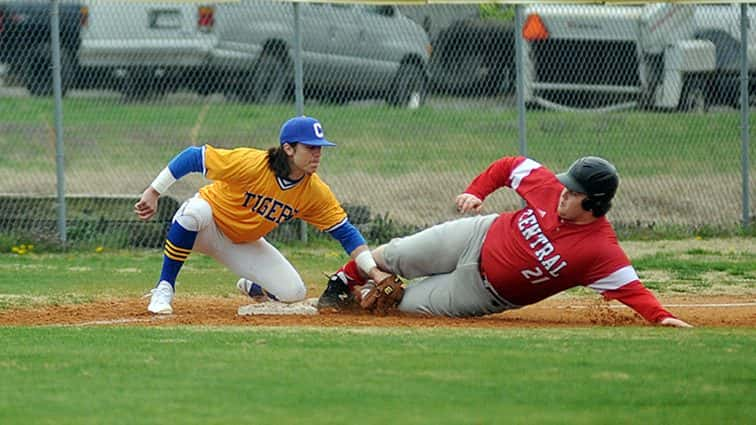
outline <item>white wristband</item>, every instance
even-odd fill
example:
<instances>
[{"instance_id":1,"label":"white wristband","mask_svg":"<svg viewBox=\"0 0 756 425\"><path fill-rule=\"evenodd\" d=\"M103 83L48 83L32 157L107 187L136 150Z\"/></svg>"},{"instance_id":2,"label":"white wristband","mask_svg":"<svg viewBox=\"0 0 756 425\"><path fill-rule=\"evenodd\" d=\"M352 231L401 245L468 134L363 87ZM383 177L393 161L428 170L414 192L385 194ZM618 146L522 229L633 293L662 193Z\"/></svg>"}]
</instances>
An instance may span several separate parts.
<instances>
[{"instance_id":1,"label":"white wristband","mask_svg":"<svg viewBox=\"0 0 756 425\"><path fill-rule=\"evenodd\" d=\"M366 250L357 255L355 260L359 269L363 271L365 274L369 274L369 273L373 268L377 267L377 265L373 258L372 254L370 250Z\"/></svg>"},{"instance_id":2,"label":"white wristband","mask_svg":"<svg viewBox=\"0 0 756 425\"><path fill-rule=\"evenodd\" d=\"M150 185L153 188L159 193L162 194L175 182L176 182L176 178L173 176L168 167L165 167L161 172L154 180Z\"/></svg>"}]
</instances>

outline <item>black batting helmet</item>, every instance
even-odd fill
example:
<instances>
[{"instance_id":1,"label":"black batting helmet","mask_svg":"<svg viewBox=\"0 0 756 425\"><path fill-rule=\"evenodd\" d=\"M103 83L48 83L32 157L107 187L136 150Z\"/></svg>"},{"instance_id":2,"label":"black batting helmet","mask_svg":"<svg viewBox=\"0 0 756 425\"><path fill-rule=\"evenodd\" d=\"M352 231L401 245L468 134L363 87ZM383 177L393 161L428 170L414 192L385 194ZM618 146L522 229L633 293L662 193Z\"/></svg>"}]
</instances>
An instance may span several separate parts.
<instances>
[{"instance_id":1,"label":"black batting helmet","mask_svg":"<svg viewBox=\"0 0 756 425\"><path fill-rule=\"evenodd\" d=\"M567 188L572 191L586 194L588 198L584 204L584 209L591 211L597 216L604 215L611 206L611 201L615 194L619 183L619 177L615 167L608 161L600 157L588 156L576 160L566 172L557 175L558 180Z\"/></svg>"}]
</instances>

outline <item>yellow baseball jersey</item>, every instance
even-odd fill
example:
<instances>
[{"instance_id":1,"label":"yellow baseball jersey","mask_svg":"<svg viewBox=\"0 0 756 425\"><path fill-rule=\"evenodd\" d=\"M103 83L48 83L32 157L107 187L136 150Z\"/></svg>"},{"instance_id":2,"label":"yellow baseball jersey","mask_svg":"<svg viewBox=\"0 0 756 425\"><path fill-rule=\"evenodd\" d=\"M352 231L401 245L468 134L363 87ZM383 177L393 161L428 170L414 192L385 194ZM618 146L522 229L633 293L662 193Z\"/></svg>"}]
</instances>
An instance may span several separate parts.
<instances>
[{"instance_id":1,"label":"yellow baseball jersey","mask_svg":"<svg viewBox=\"0 0 756 425\"><path fill-rule=\"evenodd\" d=\"M308 175L294 183L278 178L269 167L266 151L249 148L220 149L205 144L204 151L204 160L205 176L215 181L199 190L200 196L212 206L214 219L217 225L229 239L236 243L254 241L266 235L280 224L295 218L299 218L313 225L322 231L330 230L346 220L347 215L330 189L316 174Z\"/></svg>"}]
</instances>

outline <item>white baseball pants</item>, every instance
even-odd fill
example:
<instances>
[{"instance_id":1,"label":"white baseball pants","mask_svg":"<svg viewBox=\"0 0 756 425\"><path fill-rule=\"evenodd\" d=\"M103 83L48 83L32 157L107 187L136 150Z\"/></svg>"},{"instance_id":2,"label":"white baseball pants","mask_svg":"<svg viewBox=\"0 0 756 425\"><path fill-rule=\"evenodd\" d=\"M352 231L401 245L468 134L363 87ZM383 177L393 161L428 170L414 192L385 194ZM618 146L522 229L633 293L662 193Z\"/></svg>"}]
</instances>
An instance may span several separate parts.
<instances>
[{"instance_id":1,"label":"white baseball pants","mask_svg":"<svg viewBox=\"0 0 756 425\"><path fill-rule=\"evenodd\" d=\"M303 300L306 295L306 288L300 275L288 260L273 246L263 238L250 242L237 244L231 241L215 224L210 204L197 194L182 204L173 217L185 229L199 232L192 251L202 253L210 256L237 275L256 283L283 302L294 302Z\"/></svg>"}]
</instances>

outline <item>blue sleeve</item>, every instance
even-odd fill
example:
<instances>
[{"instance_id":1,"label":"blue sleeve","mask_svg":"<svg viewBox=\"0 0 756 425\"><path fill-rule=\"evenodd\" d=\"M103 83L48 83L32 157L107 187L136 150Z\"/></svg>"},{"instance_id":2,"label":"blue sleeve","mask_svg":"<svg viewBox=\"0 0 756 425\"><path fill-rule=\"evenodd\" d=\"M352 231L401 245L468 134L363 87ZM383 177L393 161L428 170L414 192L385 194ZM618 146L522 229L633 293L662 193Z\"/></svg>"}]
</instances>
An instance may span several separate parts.
<instances>
[{"instance_id":1,"label":"blue sleeve","mask_svg":"<svg viewBox=\"0 0 756 425\"><path fill-rule=\"evenodd\" d=\"M351 254L352 251L361 245L366 244L365 240L357 228L348 221L346 218L342 225L328 232L329 234L340 242L347 254Z\"/></svg>"},{"instance_id":2,"label":"blue sleeve","mask_svg":"<svg viewBox=\"0 0 756 425\"><path fill-rule=\"evenodd\" d=\"M202 147L189 147L177 155L169 162L168 167L174 178L178 179L192 172L204 172L203 161L203 151Z\"/></svg>"}]
</instances>

